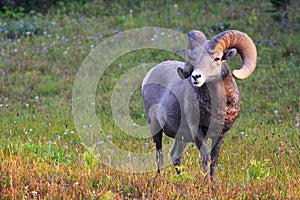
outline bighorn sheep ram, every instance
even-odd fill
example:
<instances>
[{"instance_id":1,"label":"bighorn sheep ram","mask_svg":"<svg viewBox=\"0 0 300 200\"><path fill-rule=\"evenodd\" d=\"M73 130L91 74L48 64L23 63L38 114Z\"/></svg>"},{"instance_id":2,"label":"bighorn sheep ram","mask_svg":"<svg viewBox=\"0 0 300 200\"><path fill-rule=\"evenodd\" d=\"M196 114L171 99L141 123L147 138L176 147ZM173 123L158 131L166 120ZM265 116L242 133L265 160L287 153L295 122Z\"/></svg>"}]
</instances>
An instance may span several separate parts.
<instances>
[{"instance_id":1,"label":"bighorn sheep ram","mask_svg":"<svg viewBox=\"0 0 300 200\"><path fill-rule=\"evenodd\" d=\"M214 177L218 163L219 151L227 132L232 126L239 114L240 110L240 95L234 77L241 80L250 76L256 67L257 53L255 45L249 36L242 32L235 30L225 31L217 35L211 40L207 40L205 36L201 31L193 30L188 33L186 52L186 59L185 63L177 61L166 61L159 64L150 70L143 80L142 93L148 125L156 146L156 155L158 171L159 174L163 166L162 137L163 132L168 136L175 139L175 143L171 152L172 161L177 173L181 173L179 166L181 165L182 155L187 142L194 142L199 150L201 155L204 171ZM232 74L226 62L226 60L234 56L238 52L242 59L242 67L238 70L234 70ZM207 141L208 137L212 140L212 148L209 153Z\"/></svg>"}]
</instances>

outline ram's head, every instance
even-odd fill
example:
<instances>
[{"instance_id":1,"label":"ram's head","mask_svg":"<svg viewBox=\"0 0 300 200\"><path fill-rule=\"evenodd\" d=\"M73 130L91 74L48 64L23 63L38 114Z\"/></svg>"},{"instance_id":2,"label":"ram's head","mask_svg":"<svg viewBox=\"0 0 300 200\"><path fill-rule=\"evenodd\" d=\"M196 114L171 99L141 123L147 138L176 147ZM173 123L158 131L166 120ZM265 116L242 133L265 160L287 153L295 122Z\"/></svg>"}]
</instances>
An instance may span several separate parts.
<instances>
[{"instance_id":1,"label":"ram's head","mask_svg":"<svg viewBox=\"0 0 300 200\"><path fill-rule=\"evenodd\" d=\"M191 81L195 87L201 87L206 82L210 82L218 80L223 77L224 73L229 73L222 70L226 60L232 57L238 52L242 59L242 66L240 69L232 71L233 76L241 80L250 76L253 72L256 66L257 54L256 48L250 37L245 33L234 30L225 31L217 35L211 40L207 40L205 36L201 31L193 30L188 33L188 37L186 51L186 59L184 68L178 68L178 74L183 80L191 76Z\"/></svg>"}]
</instances>

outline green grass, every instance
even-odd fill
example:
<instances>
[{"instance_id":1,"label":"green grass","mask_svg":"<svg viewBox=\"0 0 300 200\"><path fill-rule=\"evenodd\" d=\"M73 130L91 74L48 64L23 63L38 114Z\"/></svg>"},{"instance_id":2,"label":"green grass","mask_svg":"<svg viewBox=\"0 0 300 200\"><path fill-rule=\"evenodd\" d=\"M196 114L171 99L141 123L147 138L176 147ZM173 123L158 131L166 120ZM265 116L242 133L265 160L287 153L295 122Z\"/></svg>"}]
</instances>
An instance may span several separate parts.
<instances>
[{"instance_id":1,"label":"green grass","mask_svg":"<svg viewBox=\"0 0 300 200\"><path fill-rule=\"evenodd\" d=\"M48 13L24 15L22 19L0 18L0 27L7 31L0 31L0 195L0 199L177 199L296 199L300 194L300 133L299 93L300 67L299 53L300 4L293 0L290 9L290 24L284 28L281 23L273 20L270 13L264 11L271 8L267 1L246 2L242 1L187 1L166 1L162 3L151 1L105 3L101 1L86 2L83 6L76 4L50 9ZM205 179L197 148L192 144L186 150L183 160L185 171L184 175L176 176L172 166L165 167L161 175L151 172L143 174L126 173L106 166L93 156L93 150L83 145L75 126L72 111L72 92L76 74L81 64L92 48L117 32L145 26L169 28L186 34L191 29L202 30L209 39L224 29L236 29L248 33L256 44L258 52L258 60L256 72L245 81L237 81L241 93L242 103L242 110L239 118L230 131L222 147L215 183ZM115 145L125 150L136 152L149 152L155 149L151 138L140 139L128 135L117 127L111 111L111 96L117 81L131 69L144 63L157 63L170 59L182 60L182 58L171 53L154 50L139 50L127 54L114 61L99 81L95 103L98 119L105 134L110 136ZM139 87L131 97L129 108L130 116L137 125L146 126L144 110ZM232 69L240 65L240 58L235 58L229 62ZM165 137L164 143L171 141ZM17 30L20 34L11 34Z\"/></svg>"}]
</instances>

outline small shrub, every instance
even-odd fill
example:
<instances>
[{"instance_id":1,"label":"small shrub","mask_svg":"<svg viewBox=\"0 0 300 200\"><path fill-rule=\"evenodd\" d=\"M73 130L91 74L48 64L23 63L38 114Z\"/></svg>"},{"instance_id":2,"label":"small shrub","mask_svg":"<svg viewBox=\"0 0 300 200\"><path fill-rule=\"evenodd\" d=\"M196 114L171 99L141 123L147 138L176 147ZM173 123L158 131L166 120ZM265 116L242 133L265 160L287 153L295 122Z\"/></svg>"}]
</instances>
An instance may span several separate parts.
<instances>
[{"instance_id":1,"label":"small shrub","mask_svg":"<svg viewBox=\"0 0 300 200\"><path fill-rule=\"evenodd\" d=\"M270 4L271 4L272 8L271 10L267 10L267 12L271 12L272 13L271 17L274 21L281 22L283 18L284 20L283 25L287 25L289 22L289 12L290 0L269 0Z\"/></svg>"},{"instance_id":2,"label":"small shrub","mask_svg":"<svg viewBox=\"0 0 300 200\"><path fill-rule=\"evenodd\" d=\"M8 0L3 0L5 1L0 1L0 12L8 13L12 13L23 12L27 13L33 10L36 11L42 12L48 9L49 9L50 6L56 5L59 1L57 0L29 0L31 1L17 0L12 1Z\"/></svg>"},{"instance_id":3,"label":"small shrub","mask_svg":"<svg viewBox=\"0 0 300 200\"><path fill-rule=\"evenodd\" d=\"M2 35L7 38L15 38L17 39L21 37L28 36L32 37L33 36L38 35L42 35L44 31L48 31L49 25L50 27L50 22L39 19L37 16L26 16L28 17L24 17L21 19L5 19L4 21L0 20L0 35Z\"/></svg>"}]
</instances>

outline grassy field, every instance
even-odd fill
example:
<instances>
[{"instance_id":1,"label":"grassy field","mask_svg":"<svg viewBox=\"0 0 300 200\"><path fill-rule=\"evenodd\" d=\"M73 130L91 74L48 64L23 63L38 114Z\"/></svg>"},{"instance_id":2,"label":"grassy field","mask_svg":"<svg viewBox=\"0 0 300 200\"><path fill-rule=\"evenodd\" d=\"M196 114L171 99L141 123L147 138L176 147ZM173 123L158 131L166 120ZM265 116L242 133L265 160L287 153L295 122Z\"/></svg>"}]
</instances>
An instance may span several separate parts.
<instances>
[{"instance_id":1,"label":"grassy field","mask_svg":"<svg viewBox=\"0 0 300 200\"><path fill-rule=\"evenodd\" d=\"M125 2L119 1L109 3L100 1L63 4L54 8L50 8L47 13L13 13L2 14L0 20L0 195L0 199L297 199L300 195L300 100L300 50L300 6L298 1L291 1L288 24L284 24L280 19L280 12L275 13L265 12L272 8L268 1L186 1L132 1ZM242 110L239 118L229 133L222 147L216 180L212 182L204 179L203 169L196 147L192 144L187 148L183 158L185 173L177 177L171 165L163 169L162 175L157 175L156 171L145 173L131 173L123 172L107 166L92 155L92 150L83 144L75 127L72 111L72 93L77 71L90 51L106 39L127 30L141 27L160 27L172 29L186 34L191 29L201 30L209 38L224 30L235 29L245 32L251 37L257 46L258 54L257 68L254 74L244 81L237 81L241 93L242 103ZM106 136L118 147L134 152L149 152L155 149L151 138L135 138L120 130L114 120L111 108L111 97L117 81L132 68L147 63L157 63L170 59L184 60L181 57L164 51L147 49L135 51L116 59L105 72L99 81L95 103L98 120ZM143 104L139 86L130 99L129 111L134 122L139 125L146 126ZM229 62L232 69L240 65L238 56ZM164 143L171 141L165 138Z\"/></svg>"}]
</instances>

